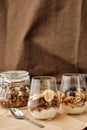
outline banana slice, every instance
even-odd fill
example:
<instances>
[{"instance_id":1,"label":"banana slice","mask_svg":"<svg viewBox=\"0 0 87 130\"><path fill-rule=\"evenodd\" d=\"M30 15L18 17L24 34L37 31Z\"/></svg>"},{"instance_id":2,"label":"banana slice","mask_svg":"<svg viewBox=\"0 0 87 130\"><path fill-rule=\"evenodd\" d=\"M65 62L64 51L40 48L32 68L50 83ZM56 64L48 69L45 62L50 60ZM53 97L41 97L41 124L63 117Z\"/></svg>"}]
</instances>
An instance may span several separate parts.
<instances>
[{"instance_id":1,"label":"banana slice","mask_svg":"<svg viewBox=\"0 0 87 130\"><path fill-rule=\"evenodd\" d=\"M32 100L36 100L41 98L45 96L42 94L34 94L36 95L32 96Z\"/></svg>"},{"instance_id":2,"label":"banana slice","mask_svg":"<svg viewBox=\"0 0 87 130\"><path fill-rule=\"evenodd\" d=\"M44 99L48 102L49 102L54 99L54 95L55 95L54 91L50 90L46 90L43 94L44 94Z\"/></svg>"}]
</instances>

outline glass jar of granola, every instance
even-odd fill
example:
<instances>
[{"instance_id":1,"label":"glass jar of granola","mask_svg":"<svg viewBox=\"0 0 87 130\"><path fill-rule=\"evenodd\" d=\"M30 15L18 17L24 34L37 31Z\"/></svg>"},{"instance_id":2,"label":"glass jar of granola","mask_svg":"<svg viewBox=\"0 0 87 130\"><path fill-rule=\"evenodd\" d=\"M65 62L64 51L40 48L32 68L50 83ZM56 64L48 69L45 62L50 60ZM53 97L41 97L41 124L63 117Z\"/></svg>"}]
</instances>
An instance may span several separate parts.
<instances>
[{"instance_id":1,"label":"glass jar of granola","mask_svg":"<svg viewBox=\"0 0 87 130\"><path fill-rule=\"evenodd\" d=\"M27 106L27 105L29 94L30 81L29 72L25 71L7 71L2 73L1 72L0 83L0 102L1 106L9 108L14 107L18 108L22 107Z\"/></svg>"}]
</instances>

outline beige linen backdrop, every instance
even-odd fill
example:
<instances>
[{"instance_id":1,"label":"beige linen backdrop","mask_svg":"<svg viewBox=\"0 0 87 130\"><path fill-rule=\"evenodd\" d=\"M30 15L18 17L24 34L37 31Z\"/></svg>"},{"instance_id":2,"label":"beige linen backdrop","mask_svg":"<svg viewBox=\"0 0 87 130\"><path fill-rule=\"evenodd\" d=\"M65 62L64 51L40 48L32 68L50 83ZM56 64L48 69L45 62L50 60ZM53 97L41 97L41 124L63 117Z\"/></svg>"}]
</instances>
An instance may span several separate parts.
<instances>
[{"instance_id":1,"label":"beige linen backdrop","mask_svg":"<svg viewBox=\"0 0 87 130\"><path fill-rule=\"evenodd\" d=\"M87 0L0 0L0 71L12 70L17 69L17 70L21 69L29 71L31 76L38 75L50 75L57 76L64 73L69 72L79 72L86 73L87 71Z\"/></svg>"}]
</instances>

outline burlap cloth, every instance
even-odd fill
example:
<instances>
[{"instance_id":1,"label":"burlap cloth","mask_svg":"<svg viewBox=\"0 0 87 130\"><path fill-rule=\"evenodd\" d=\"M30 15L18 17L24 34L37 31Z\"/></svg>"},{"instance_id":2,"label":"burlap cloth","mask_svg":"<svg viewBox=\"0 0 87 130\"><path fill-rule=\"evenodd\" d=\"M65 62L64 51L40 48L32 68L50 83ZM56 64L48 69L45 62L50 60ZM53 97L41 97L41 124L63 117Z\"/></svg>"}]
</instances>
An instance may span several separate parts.
<instances>
[{"instance_id":1,"label":"burlap cloth","mask_svg":"<svg viewBox=\"0 0 87 130\"><path fill-rule=\"evenodd\" d=\"M13 70L18 69L16 70L21 70L21 69L29 71L31 76L40 75L51 75L55 76L58 80L58 76L64 73L69 72L78 72L87 73L87 0L0 0L0 71Z\"/></svg>"},{"instance_id":2,"label":"burlap cloth","mask_svg":"<svg viewBox=\"0 0 87 130\"><path fill-rule=\"evenodd\" d=\"M33 118L30 114L27 108L23 109L21 109L22 112L28 117L29 117L34 120L44 125L45 127L41 129L46 130L81 130L85 127L87 126L87 113L85 113L81 115L75 115L71 116L69 115L65 115L61 113L58 113L56 117L52 120L37 120L33 119ZM37 126L35 126L32 124L24 120L21 120L13 118L13 117L10 112L9 110L0 108L0 130L8 130L6 129L11 130L38 130L42 128L38 128Z\"/></svg>"}]
</instances>

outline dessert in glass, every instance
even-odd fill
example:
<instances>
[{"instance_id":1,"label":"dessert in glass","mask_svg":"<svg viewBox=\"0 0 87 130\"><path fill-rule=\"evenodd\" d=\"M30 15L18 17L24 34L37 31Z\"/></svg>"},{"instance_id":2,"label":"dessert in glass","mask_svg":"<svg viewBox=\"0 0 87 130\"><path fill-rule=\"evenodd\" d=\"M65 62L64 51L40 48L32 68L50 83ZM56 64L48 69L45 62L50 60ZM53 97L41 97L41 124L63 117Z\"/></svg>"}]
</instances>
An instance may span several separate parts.
<instances>
[{"instance_id":1,"label":"dessert in glass","mask_svg":"<svg viewBox=\"0 0 87 130\"><path fill-rule=\"evenodd\" d=\"M84 112L85 112L86 108L86 103L87 105L86 98L86 85L85 78L83 74L69 73L68 74L64 74L62 77L62 79L60 89L59 96L60 94L60 107L63 111L64 113L69 114L80 114Z\"/></svg>"},{"instance_id":2,"label":"dessert in glass","mask_svg":"<svg viewBox=\"0 0 87 130\"><path fill-rule=\"evenodd\" d=\"M28 108L31 113L32 116L37 119L51 119L55 117L58 111L59 103L57 91L56 79L54 77L48 76L35 76L37 77L33 77L32 79L30 91L28 104Z\"/></svg>"}]
</instances>

